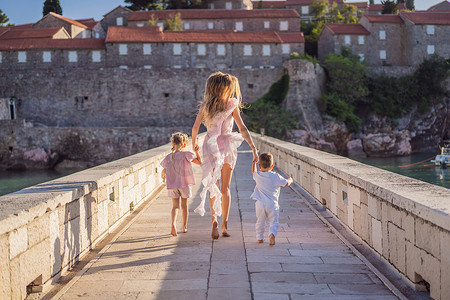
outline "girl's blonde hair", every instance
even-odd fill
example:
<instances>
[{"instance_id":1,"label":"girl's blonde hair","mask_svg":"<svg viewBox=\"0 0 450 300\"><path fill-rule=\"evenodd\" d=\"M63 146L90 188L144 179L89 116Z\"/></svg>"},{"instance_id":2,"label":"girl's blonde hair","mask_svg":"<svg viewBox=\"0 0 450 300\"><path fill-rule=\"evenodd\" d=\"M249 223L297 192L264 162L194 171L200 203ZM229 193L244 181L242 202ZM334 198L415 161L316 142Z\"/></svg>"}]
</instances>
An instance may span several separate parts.
<instances>
[{"instance_id":1,"label":"girl's blonde hair","mask_svg":"<svg viewBox=\"0 0 450 300\"><path fill-rule=\"evenodd\" d=\"M205 124L209 125L214 116L218 113L224 111L227 107L228 99L235 97L238 101L238 108L241 109L243 105L242 104L242 97L238 80L235 76L228 74L220 72L216 72L211 74L207 80L205 86L204 100L201 108L203 112Z\"/></svg>"},{"instance_id":2,"label":"girl's blonde hair","mask_svg":"<svg viewBox=\"0 0 450 300\"><path fill-rule=\"evenodd\" d=\"M170 142L171 142L173 146L171 150L172 150L172 160L174 157L174 152L183 147L183 145L188 143L188 135L184 133L180 132L176 132L171 135Z\"/></svg>"}]
</instances>

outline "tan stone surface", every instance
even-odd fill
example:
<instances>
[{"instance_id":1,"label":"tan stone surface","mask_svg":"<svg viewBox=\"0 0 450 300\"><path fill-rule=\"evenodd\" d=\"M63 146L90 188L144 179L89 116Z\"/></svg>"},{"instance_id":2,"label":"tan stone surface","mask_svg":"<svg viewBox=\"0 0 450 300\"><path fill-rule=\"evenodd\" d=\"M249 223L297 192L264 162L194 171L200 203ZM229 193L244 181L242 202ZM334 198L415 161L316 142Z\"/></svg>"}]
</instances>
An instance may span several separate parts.
<instances>
[{"instance_id":1,"label":"tan stone surface","mask_svg":"<svg viewBox=\"0 0 450 300\"><path fill-rule=\"evenodd\" d=\"M170 236L170 217L171 201L164 190L106 250L66 292L62 299L72 299L80 296L87 299L239 299L297 299L314 296L323 299L342 295L351 297L356 293L360 296L371 296L375 291L384 296L390 295L390 291L379 281L372 280L370 276L376 277L322 221L307 206L305 200L289 188L282 188L280 199L280 225L275 246L269 247L267 229L264 243L256 244L254 201L249 198L254 186L250 171L251 153L240 152L231 186L232 202L228 228L231 238L220 237L216 242L210 239L210 218L209 211L203 218L193 212L199 201L199 183L193 189L193 196L190 200L188 234L181 233L181 210L178 217L178 237ZM197 182L200 182L201 171L199 167L194 167ZM358 286L364 286L358 294Z\"/></svg>"}]
</instances>

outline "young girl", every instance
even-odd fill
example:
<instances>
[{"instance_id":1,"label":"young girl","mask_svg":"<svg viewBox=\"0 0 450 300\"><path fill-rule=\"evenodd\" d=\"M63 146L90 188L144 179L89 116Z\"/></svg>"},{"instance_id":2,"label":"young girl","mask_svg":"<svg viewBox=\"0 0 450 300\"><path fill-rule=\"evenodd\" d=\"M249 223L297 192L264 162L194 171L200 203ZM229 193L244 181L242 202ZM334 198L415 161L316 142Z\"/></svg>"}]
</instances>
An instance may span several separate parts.
<instances>
[{"instance_id":1,"label":"young girl","mask_svg":"<svg viewBox=\"0 0 450 300\"><path fill-rule=\"evenodd\" d=\"M258 161L257 151L249 133L240 116L240 110L242 107L242 99L238 79L232 75L219 72L210 75L206 82L204 99L192 129L192 137L194 149L199 146L196 143L196 138L202 121L207 128L207 134L203 143L203 160L202 169L203 173L202 180L204 187L201 193L201 203L194 211L203 216L205 212L204 205L207 192L209 191L209 201L212 217L212 224L211 237L216 240L219 237L217 217L223 213L222 224L222 236L226 237L230 236L227 230L227 223L229 215L230 205L230 185L232 174L237 158L237 149L244 139L249 145L253 152L253 161ZM235 121L241 133L231 132ZM219 190L219 179L221 179L221 185Z\"/></svg>"},{"instance_id":2,"label":"young girl","mask_svg":"<svg viewBox=\"0 0 450 300\"><path fill-rule=\"evenodd\" d=\"M166 156L160 165L164 168L161 175L163 179L166 179L168 195L172 198L173 204L171 212L171 221L172 219L171 232L171 236L177 236L176 221L179 208L179 199L181 196L182 218L182 232L186 234L187 230L188 211L187 204L188 198L192 196L190 185L195 185L195 180L192 168L191 163L201 164L201 159L199 153L199 147L195 145L194 149L196 156L191 151L182 151L186 146L188 142L188 137L185 133L177 132L172 134L170 141L172 145L172 153Z\"/></svg>"}]
</instances>

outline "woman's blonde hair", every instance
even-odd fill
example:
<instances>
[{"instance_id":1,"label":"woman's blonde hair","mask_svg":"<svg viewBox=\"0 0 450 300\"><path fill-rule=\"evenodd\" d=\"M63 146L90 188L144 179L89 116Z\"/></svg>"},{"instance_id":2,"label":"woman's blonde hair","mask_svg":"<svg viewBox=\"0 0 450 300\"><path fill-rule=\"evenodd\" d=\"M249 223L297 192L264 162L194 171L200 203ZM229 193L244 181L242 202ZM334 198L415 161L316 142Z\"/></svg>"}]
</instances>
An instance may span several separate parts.
<instances>
[{"instance_id":1,"label":"woman's blonde hair","mask_svg":"<svg viewBox=\"0 0 450 300\"><path fill-rule=\"evenodd\" d=\"M172 150L172 160L174 157L174 152L183 147L183 145L188 143L188 135L184 133L180 132L176 132L171 135L170 142L171 142L173 146L171 150Z\"/></svg>"},{"instance_id":2,"label":"woman's blonde hair","mask_svg":"<svg viewBox=\"0 0 450 300\"><path fill-rule=\"evenodd\" d=\"M238 108L241 109L242 107L242 97L238 80L235 76L228 74L220 72L216 72L211 74L207 80L205 86L204 100L201 108L203 112L205 124L209 125L213 117L218 113L224 111L227 107L228 99L232 98L236 98L238 101Z\"/></svg>"}]
</instances>

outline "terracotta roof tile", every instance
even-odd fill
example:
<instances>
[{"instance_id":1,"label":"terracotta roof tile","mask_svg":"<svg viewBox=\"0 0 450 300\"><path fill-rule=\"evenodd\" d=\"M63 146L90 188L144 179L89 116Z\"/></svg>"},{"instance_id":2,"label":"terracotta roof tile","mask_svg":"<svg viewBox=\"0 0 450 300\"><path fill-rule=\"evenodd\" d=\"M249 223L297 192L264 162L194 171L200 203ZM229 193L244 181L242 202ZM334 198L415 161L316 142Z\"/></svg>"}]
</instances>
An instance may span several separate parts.
<instances>
[{"instance_id":1,"label":"terracotta roof tile","mask_svg":"<svg viewBox=\"0 0 450 300\"><path fill-rule=\"evenodd\" d=\"M450 25L450 11L442 11L438 12L436 11L430 12L426 11L428 12L401 12L401 16L404 17L409 20L415 24L440 25Z\"/></svg>"},{"instance_id":2,"label":"terracotta roof tile","mask_svg":"<svg viewBox=\"0 0 450 300\"><path fill-rule=\"evenodd\" d=\"M312 5L313 0L286 0L286 6L291 5ZM345 0L329 0L329 3L333 3L335 2L341 4L345 3Z\"/></svg>"},{"instance_id":3,"label":"terracotta roof tile","mask_svg":"<svg viewBox=\"0 0 450 300\"><path fill-rule=\"evenodd\" d=\"M365 29L361 24L325 24L325 28L326 27L331 30L334 34L344 34L363 35L370 35L370 32Z\"/></svg>"},{"instance_id":4,"label":"terracotta roof tile","mask_svg":"<svg viewBox=\"0 0 450 300\"><path fill-rule=\"evenodd\" d=\"M160 20L169 18L174 16L175 14L179 13L182 20L194 19L230 19L253 18L299 18L298 12L294 10L281 9L247 10L233 10L217 9L213 10L207 9L190 9L188 10L171 10L149 11L136 11L130 14L128 21L148 21L152 16Z\"/></svg>"},{"instance_id":5,"label":"terracotta roof tile","mask_svg":"<svg viewBox=\"0 0 450 300\"><path fill-rule=\"evenodd\" d=\"M286 1L262 1L262 8L284 8ZM260 1L252 1L253 7L253 9L259 9L259 5Z\"/></svg>"},{"instance_id":6,"label":"terracotta roof tile","mask_svg":"<svg viewBox=\"0 0 450 300\"><path fill-rule=\"evenodd\" d=\"M87 29L88 27L85 25L79 22L74 20L60 15L53 12L50 12L49 14L62 20L76 26Z\"/></svg>"},{"instance_id":7,"label":"terracotta roof tile","mask_svg":"<svg viewBox=\"0 0 450 300\"><path fill-rule=\"evenodd\" d=\"M52 38L58 33L61 31L65 31L62 26L61 28L46 28L32 29L10 30L6 32L2 35L1 34L0 39L33 39ZM71 37L66 33L67 38Z\"/></svg>"},{"instance_id":8,"label":"terracotta roof tile","mask_svg":"<svg viewBox=\"0 0 450 300\"><path fill-rule=\"evenodd\" d=\"M355 6L360 9L367 9L369 6L368 2L347 2L346 4Z\"/></svg>"},{"instance_id":9,"label":"terracotta roof tile","mask_svg":"<svg viewBox=\"0 0 450 300\"><path fill-rule=\"evenodd\" d=\"M8 28L12 30L16 30L27 29L32 28L32 23L28 24L24 24L11 26L4 27L7 28Z\"/></svg>"},{"instance_id":10,"label":"terracotta roof tile","mask_svg":"<svg viewBox=\"0 0 450 300\"><path fill-rule=\"evenodd\" d=\"M191 42L214 43L297 43L304 42L303 34L298 33L286 33L264 32L238 32L231 30L198 30L176 31L167 31L163 32L153 27L113 27L109 27L106 39L106 43L149 42Z\"/></svg>"},{"instance_id":11,"label":"terracotta roof tile","mask_svg":"<svg viewBox=\"0 0 450 300\"><path fill-rule=\"evenodd\" d=\"M377 12L381 12L383 8L383 5L381 4L369 4L369 11ZM406 5L402 3L397 5L399 10L404 10L406 9Z\"/></svg>"},{"instance_id":12,"label":"terracotta roof tile","mask_svg":"<svg viewBox=\"0 0 450 300\"><path fill-rule=\"evenodd\" d=\"M92 18L88 19L84 19L74 20L88 27L88 29L92 29L91 30L100 22L98 21L96 21Z\"/></svg>"},{"instance_id":13,"label":"terracotta roof tile","mask_svg":"<svg viewBox=\"0 0 450 300\"><path fill-rule=\"evenodd\" d=\"M105 49L105 43L103 39L17 39L15 40L0 40L0 50L24 50L47 49Z\"/></svg>"},{"instance_id":14,"label":"terracotta roof tile","mask_svg":"<svg viewBox=\"0 0 450 300\"><path fill-rule=\"evenodd\" d=\"M387 14L381 15L375 15L365 14L364 17L368 19L369 22L376 23L404 23L402 18L398 15Z\"/></svg>"}]
</instances>

